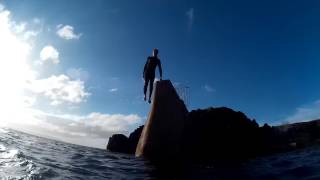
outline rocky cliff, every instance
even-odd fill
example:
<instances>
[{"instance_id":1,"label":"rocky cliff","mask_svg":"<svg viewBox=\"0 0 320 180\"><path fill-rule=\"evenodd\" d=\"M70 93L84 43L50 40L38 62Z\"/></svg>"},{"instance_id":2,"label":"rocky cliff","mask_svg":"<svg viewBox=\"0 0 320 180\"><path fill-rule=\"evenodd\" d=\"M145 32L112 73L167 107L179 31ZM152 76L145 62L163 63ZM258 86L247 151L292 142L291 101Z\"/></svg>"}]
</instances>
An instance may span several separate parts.
<instances>
[{"instance_id":1,"label":"rocky cliff","mask_svg":"<svg viewBox=\"0 0 320 180\"><path fill-rule=\"evenodd\" d=\"M153 100L145 126L140 127L128 137L117 134L112 136L109 140L107 149L114 152L120 152L134 154L139 157L145 157L151 160L162 160L171 162L178 158L194 163L209 164L217 160L240 160L273 153L284 152L317 144L320 144L320 120L272 127L266 124L261 127L257 124L255 120L249 119L244 113L224 107L202 109L195 110L188 112L184 104L180 99L170 81L157 81Z\"/></svg>"},{"instance_id":2,"label":"rocky cliff","mask_svg":"<svg viewBox=\"0 0 320 180\"><path fill-rule=\"evenodd\" d=\"M230 159L230 160L247 158L257 155L260 149L259 127L255 120L250 119L244 114L225 107L221 107L219 108L211 108L200 110L194 110L189 113L185 123L183 149L184 156L189 157L189 160L202 163L209 163L215 160Z\"/></svg>"}]
</instances>

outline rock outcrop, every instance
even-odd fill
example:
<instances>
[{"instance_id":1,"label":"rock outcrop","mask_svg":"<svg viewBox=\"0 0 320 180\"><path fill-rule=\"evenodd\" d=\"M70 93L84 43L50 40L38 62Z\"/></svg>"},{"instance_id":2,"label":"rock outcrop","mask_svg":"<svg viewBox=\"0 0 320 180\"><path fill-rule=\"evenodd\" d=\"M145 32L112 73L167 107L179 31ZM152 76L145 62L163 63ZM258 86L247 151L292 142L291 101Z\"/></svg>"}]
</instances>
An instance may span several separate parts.
<instances>
[{"instance_id":1,"label":"rock outcrop","mask_svg":"<svg viewBox=\"0 0 320 180\"><path fill-rule=\"evenodd\" d=\"M146 122L136 149L135 155L138 157L142 156L156 161L159 160L169 159L173 159L179 156L181 151L181 145L183 136L183 132L185 120L187 116L188 111L183 101L179 97L173 86L169 80L163 80L155 83L155 89L152 103L148 118Z\"/></svg>"},{"instance_id":2,"label":"rock outcrop","mask_svg":"<svg viewBox=\"0 0 320 180\"><path fill-rule=\"evenodd\" d=\"M107 146L107 150L109 150L113 152L128 153L130 153L128 149L129 140L127 139L129 138L122 134L113 134L109 139Z\"/></svg>"},{"instance_id":3,"label":"rock outcrop","mask_svg":"<svg viewBox=\"0 0 320 180\"><path fill-rule=\"evenodd\" d=\"M245 116L242 112L237 112L225 107L219 108L210 108L202 110L195 110L190 112L186 120L184 133L183 152L185 156L189 158L189 159L198 163L209 163L214 160L227 159L233 160L237 159L241 159L257 155L260 149L259 139L258 135L259 127L255 120L251 120Z\"/></svg>"},{"instance_id":4,"label":"rock outcrop","mask_svg":"<svg viewBox=\"0 0 320 180\"><path fill-rule=\"evenodd\" d=\"M129 138L120 134L113 135L109 140L107 149L114 152L118 152L134 154L139 157L144 157L155 162L163 161L167 164L179 160L184 162L200 164L210 164L217 160L241 160L274 153L284 152L317 144L320 144L320 120L270 127L267 123L260 127L255 120L249 119L244 113L224 107L214 108L210 108L188 112L182 100L180 99L170 81L166 80L157 82L151 107L148 118L145 124L130 134Z\"/></svg>"},{"instance_id":5,"label":"rock outcrop","mask_svg":"<svg viewBox=\"0 0 320 180\"><path fill-rule=\"evenodd\" d=\"M130 134L128 139L129 141L129 149L131 154L134 154L136 150L137 145L143 129L144 127L145 126L141 126L138 128Z\"/></svg>"},{"instance_id":6,"label":"rock outcrop","mask_svg":"<svg viewBox=\"0 0 320 180\"><path fill-rule=\"evenodd\" d=\"M138 128L133 132L129 135L129 138L122 134L116 134L110 137L107 146L107 150L108 150L112 152L118 152L123 153L134 154L142 131L144 126L141 126Z\"/></svg>"}]
</instances>

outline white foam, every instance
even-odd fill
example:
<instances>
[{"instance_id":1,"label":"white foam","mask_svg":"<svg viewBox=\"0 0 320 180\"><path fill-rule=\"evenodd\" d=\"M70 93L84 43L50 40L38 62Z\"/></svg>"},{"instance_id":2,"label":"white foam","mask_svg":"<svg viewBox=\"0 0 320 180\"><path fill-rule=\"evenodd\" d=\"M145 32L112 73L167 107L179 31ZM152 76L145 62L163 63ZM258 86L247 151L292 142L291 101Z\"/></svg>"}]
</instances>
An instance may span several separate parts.
<instances>
[{"instance_id":1,"label":"white foam","mask_svg":"<svg viewBox=\"0 0 320 180\"><path fill-rule=\"evenodd\" d=\"M7 152L2 154L1 156L0 154L0 158L8 159L12 159L16 157L18 155L19 151L15 149L12 149L8 151Z\"/></svg>"},{"instance_id":2,"label":"white foam","mask_svg":"<svg viewBox=\"0 0 320 180\"><path fill-rule=\"evenodd\" d=\"M6 149L6 147L2 144L0 144L0 153L5 151Z\"/></svg>"},{"instance_id":3,"label":"white foam","mask_svg":"<svg viewBox=\"0 0 320 180\"><path fill-rule=\"evenodd\" d=\"M0 178L5 177L9 179L13 178L14 179L28 179L37 174L39 174L40 169L30 160L27 160L19 150L15 149L10 149L6 148L3 144L0 144Z\"/></svg>"},{"instance_id":4,"label":"white foam","mask_svg":"<svg viewBox=\"0 0 320 180\"><path fill-rule=\"evenodd\" d=\"M9 132L8 130L4 128L0 128L0 133L1 133L5 134Z\"/></svg>"}]
</instances>

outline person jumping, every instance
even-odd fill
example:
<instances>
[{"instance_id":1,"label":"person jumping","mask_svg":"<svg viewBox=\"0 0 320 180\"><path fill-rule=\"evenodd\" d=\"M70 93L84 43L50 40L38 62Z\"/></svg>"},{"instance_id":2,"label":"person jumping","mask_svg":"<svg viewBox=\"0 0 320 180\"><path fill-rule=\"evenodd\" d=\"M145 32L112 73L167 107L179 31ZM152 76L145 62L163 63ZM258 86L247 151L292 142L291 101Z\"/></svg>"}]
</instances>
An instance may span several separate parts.
<instances>
[{"instance_id":1,"label":"person jumping","mask_svg":"<svg viewBox=\"0 0 320 180\"><path fill-rule=\"evenodd\" d=\"M146 63L144 67L143 73L144 83L144 99L146 102L146 96L148 85L149 83L149 98L148 102L151 103L151 98L153 89L153 85L155 77L155 70L158 65L160 76L160 80L162 80L162 69L160 60L158 57L158 49L154 48L156 49L153 49L153 55L148 57Z\"/></svg>"}]
</instances>

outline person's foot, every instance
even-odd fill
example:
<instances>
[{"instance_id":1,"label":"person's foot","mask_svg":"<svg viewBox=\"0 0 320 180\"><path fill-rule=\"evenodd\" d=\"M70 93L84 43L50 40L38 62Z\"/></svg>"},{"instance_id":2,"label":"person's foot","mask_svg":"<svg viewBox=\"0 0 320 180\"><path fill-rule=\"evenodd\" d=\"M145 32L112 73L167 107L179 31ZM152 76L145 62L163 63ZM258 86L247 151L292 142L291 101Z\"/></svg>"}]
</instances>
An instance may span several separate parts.
<instances>
[{"instance_id":1,"label":"person's foot","mask_svg":"<svg viewBox=\"0 0 320 180\"><path fill-rule=\"evenodd\" d=\"M144 101L146 101L146 96L144 96Z\"/></svg>"},{"instance_id":2,"label":"person's foot","mask_svg":"<svg viewBox=\"0 0 320 180\"><path fill-rule=\"evenodd\" d=\"M151 102L150 98L148 101L149 105Z\"/></svg>"}]
</instances>

